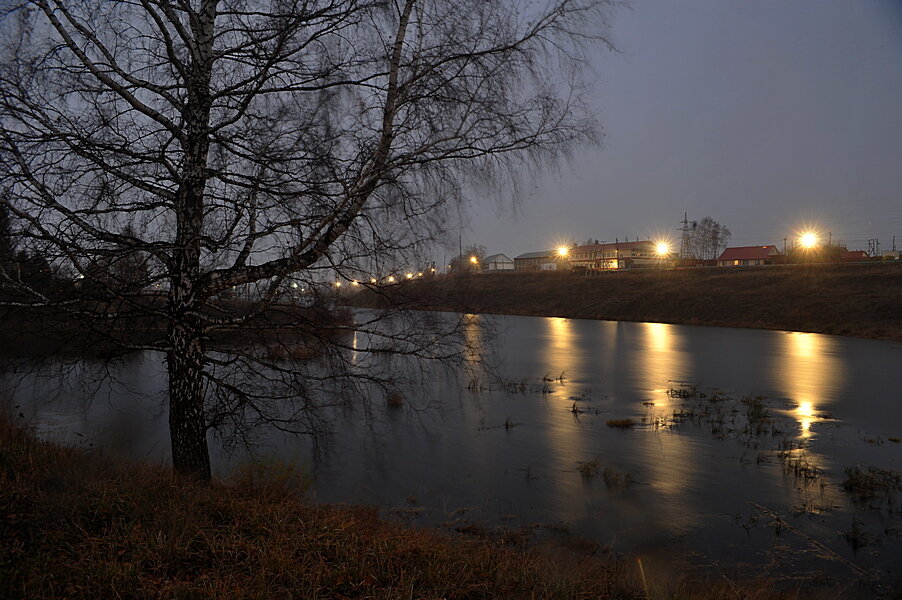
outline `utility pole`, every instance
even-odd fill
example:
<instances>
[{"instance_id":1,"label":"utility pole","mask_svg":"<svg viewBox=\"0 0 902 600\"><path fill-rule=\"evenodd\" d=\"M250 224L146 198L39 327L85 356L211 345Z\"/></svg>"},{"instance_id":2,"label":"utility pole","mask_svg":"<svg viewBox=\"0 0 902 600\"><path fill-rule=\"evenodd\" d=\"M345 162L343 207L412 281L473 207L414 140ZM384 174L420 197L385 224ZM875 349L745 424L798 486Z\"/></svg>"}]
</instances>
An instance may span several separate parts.
<instances>
[{"instance_id":1,"label":"utility pole","mask_svg":"<svg viewBox=\"0 0 902 600\"><path fill-rule=\"evenodd\" d=\"M784 236L783 241L783 252L784 256L786 255L787 251L787 237Z\"/></svg>"},{"instance_id":2,"label":"utility pole","mask_svg":"<svg viewBox=\"0 0 902 600\"><path fill-rule=\"evenodd\" d=\"M879 238L873 238L868 240L868 252L870 256L875 257L879 254Z\"/></svg>"},{"instance_id":3,"label":"utility pole","mask_svg":"<svg viewBox=\"0 0 902 600\"><path fill-rule=\"evenodd\" d=\"M680 250L679 255L680 259L688 258L690 240L689 235L689 231L688 212L684 212L684 218L680 225L683 225L676 230L681 231Z\"/></svg>"}]
</instances>

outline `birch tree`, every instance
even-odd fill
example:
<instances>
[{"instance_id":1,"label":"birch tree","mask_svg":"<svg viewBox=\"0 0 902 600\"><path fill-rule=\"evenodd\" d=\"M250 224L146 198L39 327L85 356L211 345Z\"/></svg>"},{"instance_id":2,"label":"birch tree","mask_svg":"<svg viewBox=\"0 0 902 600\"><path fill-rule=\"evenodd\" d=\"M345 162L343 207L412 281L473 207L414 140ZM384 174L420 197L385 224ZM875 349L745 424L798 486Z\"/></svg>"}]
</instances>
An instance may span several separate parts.
<instances>
[{"instance_id":1,"label":"birch tree","mask_svg":"<svg viewBox=\"0 0 902 600\"><path fill-rule=\"evenodd\" d=\"M218 334L245 331L281 301L288 286L311 286L327 278L367 284L379 256L415 255L429 242L441 238L448 211L467 199L467 191L508 181L552 164L598 135L594 119L583 103L581 76L587 51L605 47L607 0L34 0L3 9L0 80L0 192L19 236L57 265L86 280L117 255L142 257L146 271L141 293L121 289L108 276L97 285L119 301L113 305L62 300L27 288L16 302L29 306L55 304L76 318L110 320L141 311L163 325L164 334L155 340L117 339L124 347L165 352L173 465L178 472L202 479L210 478L207 430L263 412L262 403L282 398L268 390L249 390L235 374L261 357L214 343ZM434 339L405 340L404 351L436 360L446 357ZM302 326L326 346L345 352L345 338L322 335L315 320L304 317ZM316 377L271 361L266 368L304 386ZM254 288L251 305L238 310L220 299L249 286ZM277 422L288 424L298 411L281 412ZM161 302L148 301L148 289L156 290ZM380 353L399 347L378 345Z\"/></svg>"}]
</instances>

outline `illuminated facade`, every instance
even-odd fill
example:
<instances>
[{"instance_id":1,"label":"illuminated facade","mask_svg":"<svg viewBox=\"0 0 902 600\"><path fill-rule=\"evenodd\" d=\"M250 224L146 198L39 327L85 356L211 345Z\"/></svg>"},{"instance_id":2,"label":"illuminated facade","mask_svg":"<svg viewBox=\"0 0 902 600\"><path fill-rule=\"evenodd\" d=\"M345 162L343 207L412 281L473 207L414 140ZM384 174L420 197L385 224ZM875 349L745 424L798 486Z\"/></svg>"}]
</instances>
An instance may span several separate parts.
<instances>
[{"instance_id":1,"label":"illuminated facade","mask_svg":"<svg viewBox=\"0 0 902 600\"><path fill-rule=\"evenodd\" d=\"M569 256L571 268L580 270L593 271L660 267L663 263L670 264L672 259L670 255L662 256L657 253L655 242L648 240L643 241L603 243L577 246L570 249Z\"/></svg>"}]
</instances>

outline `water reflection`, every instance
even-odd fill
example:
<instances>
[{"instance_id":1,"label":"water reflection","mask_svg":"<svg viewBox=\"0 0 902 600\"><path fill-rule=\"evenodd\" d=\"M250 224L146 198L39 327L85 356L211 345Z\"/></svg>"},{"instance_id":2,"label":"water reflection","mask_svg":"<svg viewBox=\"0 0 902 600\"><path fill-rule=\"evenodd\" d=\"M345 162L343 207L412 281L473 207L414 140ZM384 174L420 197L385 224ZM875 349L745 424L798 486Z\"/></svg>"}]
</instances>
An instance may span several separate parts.
<instances>
[{"instance_id":1,"label":"water reflection","mask_svg":"<svg viewBox=\"0 0 902 600\"><path fill-rule=\"evenodd\" d=\"M643 458L650 484L665 501L660 512L655 516L661 526L676 534L684 530L692 521L693 514L690 497L698 472L696 461L696 448L692 439L681 435L655 430L652 422L654 442L641 444L638 449ZM644 358L643 363L644 387L654 393L652 411L655 416L668 417L677 406L668 393L669 387L680 385L674 382L686 379L687 358L677 338L674 325L659 323L641 323L642 344L640 352Z\"/></svg>"},{"instance_id":2,"label":"water reflection","mask_svg":"<svg viewBox=\"0 0 902 600\"><path fill-rule=\"evenodd\" d=\"M836 358L835 340L827 336L809 333L786 333L783 337L783 343L776 368L784 390L790 400L796 405L792 412L800 427L800 437L809 438L812 434L811 425L818 420L817 414L824 409L822 398L831 396L834 389L843 379L844 364Z\"/></svg>"},{"instance_id":3,"label":"water reflection","mask_svg":"<svg viewBox=\"0 0 902 600\"><path fill-rule=\"evenodd\" d=\"M483 333L479 314L463 314L462 321L464 340L466 345L465 354L467 361L474 364L480 362L483 357Z\"/></svg>"},{"instance_id":4,"label":"water reflection","mask_svg":"<svg viewBox=\"0 0 902 600\"><path fill-rule=\"evenodd\" d=\"M552 455L556 502L564 512L576 514L585 501L585 494L581 480L572 475L580 462L592 460L586 447L586 436L582 435L578 414L571 412L578 402L570 399L573 386L568 386L569 381L578 381L582 374L581 365L587 341L579 338L571 320L564 318L548 318L544 343L545 364L550 371L542 375L551 381L544 381L545 410L543 415L547 438L547 447ZM563 380L552 381L563 375Z\"/></svg>"},{"instance_id":5,"label":"water reflection","mask_svg":"<svg viewBox=\"0 0 902 600\"><path fill-rule=\"evenodd\" d=\"M678 346L673 330L674 326L662 323L641 323L643 336L644 355L645 359L643 363L646 382L648 389L654 392L659 399L667 398L666 393L670 386L669 381L674 380L682 380L685 367L683 354Z\"/></svg>"},{"instance_id":6,"label":"water reflection","mask_svg":"<svg viewBox=\"0 0 902 600\"><path fill-rule=\"evenodd\" d=\"M884 393L902 388L902 349L898 345L813 335L679 326L653 323L600 322L565 319L468 315L460 318L461 342L468 345L470 364L481 385L468 389L469 380L442 369L431 369L429 385L409 389L410 407L419 396L441 407L440 415L411 409L343 413L336 417L331 450L317 457L315 493L323 502L372 502L384 508L407 507L413 495L436 523L448 522L450 512L507 526L513 514L526 523L559 523L594 540L628 551L655 548L676 556L683 550L708 556L755 560L775 538L764 520L751 522L749 499L785 515L830 508L815 519L801 514L793 523L844 556L852 554L836 531L847 530L854 517L838 481L844 466L858 463L898 469L902 444L865 444L859 431L898 435L902 405L887 400ZM136 400L136 392L165 394L165 371L161 356L147 355L148 365L125 365L114 375L131 388L88 393L102 400L82 406L48 403L38 381L29 380L32 402L14 389L18 409L43 430L54 427L113 449L124 440L141 442L127 452L159 460L169 448L165 410L145 416L148 403ZM775 456L784 439L768 434L749 440L741 433L742 415L734 422L729 411L743 396L764 393L770 413L782 410L779 426L791 415L804 436L812 436L789 458L820 466L824 478L808 480L793 476ZM623 430L607 426L607 420L671 415L685 405L725 415L724 435L717 435L707 419L656 429L653 419ZM735 403L669 397L667 389L682 379L736 398ZM313 444L274 437L265 448L293 460L313 454ZM526 383L513 393L482 372L479 359L500 353L504 361L493 374L506 381ZM815 435L824 409L835 411L844 421L828 435ZM378 337L363 327L352 343L363 359ZM603 473L607 467L632 477L632 486L609 486ZM582 477L578 462L597 460L601 469L594 477ZM857 514L871 531L885 531L883 518ZM144 433L120 417L133 412ZM900 542L889 540L886 548L897 556ZM570 412L574 404L585 411L579 417ZM228 469L227 457L218 457L220 466ZM564 371L565 382L553 381Z\"/></svg>"},{"instance_id":7,"label":"water reflection","mask_svg":"<svg viewBox=\"0 0 902 600\"><path fill-rule=\"evenodd\" d=\"M571 321L565 318L548 318L548 331L546 349L547 360L546 364L554 370L544 376L551 379L563 376L575 376L578 371L578 356L583 349L577 345ZM566 390L560 386L555 389L555 395L565 399L567 395Z\"/></svg>"}]
</instances>

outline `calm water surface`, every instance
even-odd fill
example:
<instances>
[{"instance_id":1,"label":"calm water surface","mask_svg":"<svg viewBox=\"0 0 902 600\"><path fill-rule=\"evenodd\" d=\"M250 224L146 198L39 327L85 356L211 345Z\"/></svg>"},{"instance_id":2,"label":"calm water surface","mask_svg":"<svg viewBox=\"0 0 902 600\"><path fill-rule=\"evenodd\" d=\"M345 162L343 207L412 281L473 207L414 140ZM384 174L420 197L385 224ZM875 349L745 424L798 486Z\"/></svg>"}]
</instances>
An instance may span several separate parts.
<instances>
[{"instance_id":1,"label":"calm water surface","mask_svg":"<svg viewBox=\"0 0 902 600\"><path fill-rule=\"evenodd\" d=\"M457 377L438 369L423 383L409 389L404 407L392 409L374 401L366 416L359 410L345 410L334 419L334 434L315 454L311 440L268 434L257 454L302 463L315 472L314 494L319 500L374 504L401 518L456 527L472 523L511 528L527 527L537 536L574 536L645 556L650 568L663 571L689 565L745 564L824 572L841 578L855 573L849 563L887 575L902 572L902 494L855 503L841 487L845 468L861 464L902 471L902 429L902 348L900 344L811 334L645 323L625 323L552 318L468 316L467 334L496 369ZM163 370L158 357L147 355L107 372L94 365L72 365L93 384L57 391L54 378L8 375L18 407L45 435L102 446L110 452L164 461L168 453ZM214 452L220 473L248 457ZM614 419L633 419L635 426L624 429L607 426Z\"/></svg>"}]
</instances>

